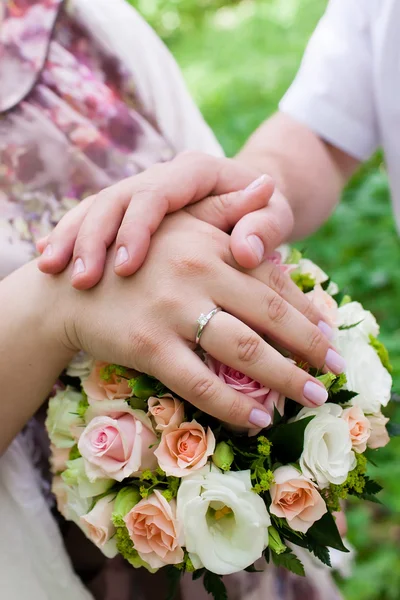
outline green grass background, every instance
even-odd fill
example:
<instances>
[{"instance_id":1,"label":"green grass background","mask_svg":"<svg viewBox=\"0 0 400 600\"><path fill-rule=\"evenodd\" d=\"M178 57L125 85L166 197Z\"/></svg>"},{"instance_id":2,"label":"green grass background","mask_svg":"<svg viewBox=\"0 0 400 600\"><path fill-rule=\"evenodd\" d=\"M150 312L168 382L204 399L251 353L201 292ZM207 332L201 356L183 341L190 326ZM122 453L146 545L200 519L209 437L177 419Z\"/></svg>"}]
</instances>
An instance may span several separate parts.
<instances>
[{"instance_id":1,"label":"green grass background","mask_svg":"<svg viewBox=\"0 0 400 600\"><path fill-rule=\"evenodd\" d=\"M165 40L181 67L191 92L228 155L233 155L254 129L276 109L279 100L289 85L297 69L308 38L325 8L327 0L130 0ZM375 314L381 323L383 340L389 348L393 365L395 390L400 391L400 245L392 216L385 169L378 154L355 176L343 195L343 201L326 225L304 243L309 257L320 264L337 282ZM386 489L381 495L383 506L356 503L348 508L349 538L357 548L358 556L352 579L339 582L346 600L400 600L400 441L398 437L384 450L377 454L374 475ZM391 411L395 420L399 421L399 410L393 407Z\"/></svg>"}]
</instances>

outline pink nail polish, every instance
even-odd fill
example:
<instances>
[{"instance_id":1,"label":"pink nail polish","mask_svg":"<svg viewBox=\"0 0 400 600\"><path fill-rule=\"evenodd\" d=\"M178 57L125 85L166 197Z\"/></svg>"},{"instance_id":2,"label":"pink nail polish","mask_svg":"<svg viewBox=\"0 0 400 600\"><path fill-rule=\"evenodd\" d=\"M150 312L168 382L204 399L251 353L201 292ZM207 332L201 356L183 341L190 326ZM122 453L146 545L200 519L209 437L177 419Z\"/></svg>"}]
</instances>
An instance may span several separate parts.
<instances>
[{"instance_id":1,"label":"pink nail polish","mask_svg":"<svg viewBox=\"0 0 400 600\"><path fill-rule=\"evenodd\" d=\"M307 399L314 404L319 406L325 403L328 397L328 392L323 386L316 383L312 381L308 381L305 385L303 389L303 393L306 399Z\"/></svg>"},{"instance_id":2,"label":"pink nail polish","mask_svg":"<svg viewBox=\"0 0 400 600\"><path fill-rule=\"evenodd\" d=\"M326 356L325 363L329 370L330 370L334 373L338 374L344 372L346 367L346 363L344 359L335 351L333 349L329 349Z\"/></svg>"},{"instance_id":3,"label":"pink nail polish","mask_svg":"<svg viewBox=\"0 0 400 600\"><path fill-rule=\"evenodd\" d=\"M268 427L271 423L271 416L267 413L258 409L252 409L252 410L249 417L249 422L258 427L263 428Z\"/></svg>"},{"instance_id":4,"label":"pink nail polish","mask_svg":"<svg viewBox=\"0 0 400 600\"><path fill-rule=\"evenodd\" d=\"M321 320L318 324L318 327L325 337L327 337L329 341L330 340L333 338L333 331L332 327L325 322Z\"/></svg>"},{"instance_id":5,"label":"pink nail polish","mask_svg":"<svg viewBox=\"0 0 400 600\"><path fill-rule=\"evenodd\" d=\"M128 260L129 256L127 250L125 246L122 246L118 249L115 261L115 267L119 266L123 264Z\"/></svg>"},{"instance_id":6,"label":"pink nail polish","mask_svg":"<svg viewBox=\"0 0 400 600\"><path fill-rule=\"evenodd\" d=\"M73 270L72 277L74 277L85 272L85 266L83 261L81 258L77 258L75 261Z\"/></svg>"},{"instance_id":7,"label":"pink nail polish","mask_svg":"<svg viewBox=\"0 0 400 600\"><path fill-rule=\"evenodd\" d=\"M259 187L267 180L267 176L264 174L263 174L251 183L245 188L245 191L252 191Z\"/></svg>"},{"instance_id":8,"label":"pink nail polish","mask_svg":"<svg viewBox=\"0 0 400 600\"><path fill-rule=\"evenodd\" d=\"M256 235L252 234L247 237L247 241L250 247L253 252L257 257L260 263L261 262L264 256L265 250L264 245L261 239Z\"/></svg>"}]
</instances>

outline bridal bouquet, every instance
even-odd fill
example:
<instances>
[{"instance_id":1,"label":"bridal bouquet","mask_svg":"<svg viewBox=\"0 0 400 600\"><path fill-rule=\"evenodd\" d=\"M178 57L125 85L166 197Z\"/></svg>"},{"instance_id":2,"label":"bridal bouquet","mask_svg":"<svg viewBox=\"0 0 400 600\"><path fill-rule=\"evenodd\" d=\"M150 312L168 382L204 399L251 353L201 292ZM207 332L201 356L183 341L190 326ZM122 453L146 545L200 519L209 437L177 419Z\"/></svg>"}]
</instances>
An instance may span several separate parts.
<instances>
[{"instance_id":1,"label":"bridal bouquet","mask_svg":"<svg viewBox=\"0 0 400 600\"><path fill-rule=\"evenodd\" d=\"M60 511L66 519L74 521L108 558L120 554L134 567L144 567L152 572L167 566L172 582L178 583L184 572L191 572L195 579L202 577L206 588L217 600L227 598L221 576L244 570L256 571L260 558L304 576L304 568L296 553L297 546L308 550L326 565L330 565L329 547L346 552L335 522L335 512L340 511L340 501L351 495L370 501L382 487L367 476L367 465L371 451L385 445L389 440L382 408L389 402L392 382L387 351L378 339L379 328L372 314L343 294L318 267L295 250L283 249L271 257L330 318L335 327L335 344L347 364L346 373L339 376L320 373L305 364L300 364L324 384L330 395L326 404L317 408L305 408L203 353L202 359L225 383L271 407L274 423L266 430L242 434L235 432L175 395L156 379L118 365L96 362L80 356L71 364L63 384L50 400L46 425L52 445L53 490Z\"/></svg>"}]
</instances>

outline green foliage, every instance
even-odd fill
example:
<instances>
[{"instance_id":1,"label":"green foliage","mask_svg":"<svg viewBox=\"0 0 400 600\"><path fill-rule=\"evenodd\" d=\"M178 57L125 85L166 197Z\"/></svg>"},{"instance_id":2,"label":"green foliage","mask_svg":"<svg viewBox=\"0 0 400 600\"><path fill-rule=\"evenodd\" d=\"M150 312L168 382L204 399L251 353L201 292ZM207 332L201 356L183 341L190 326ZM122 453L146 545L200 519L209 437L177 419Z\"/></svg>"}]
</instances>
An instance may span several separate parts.
<instances>
[{"instance_id":1,"label":"green foliage","mask_svg":"<svg viewBox=\"0 0 400 600\"><path fill-rule=\"evenodd\" d=\"M306 427L315 416L310 416L291 423L287 423L277 426L273 431L270 437L270 439L274 447L274 451L280 462L284 463L284 464L298 461L302 453L304 445L304 435ZM286 441L291 440L290 446Z\"/></svg>"},{"instance_id":2,"label":"green foliage","mask_svg":"<svg viewBox=\"0 0 400 600\"><path fill-rule=\"evenodd\" d=\"M305 576L304 566L301 562L293 553L288 547L285 552L278 554L272 551L271 552L272 559L274 564L278 567L283 567L296 574L300 576Z\"/></svg>"},{"instance_id":3,"label":"green foliage","mask_svg":"<svg viewBox=\"0 0 400 600\"><path fill-rule=\"evenodd\" d=\"M126 375L127 369L122 366L114 364L107 364L100 369L100 378L106 382L110 382L112 378L112 375L116 375L118 377L123 377Z\"/></svg>"},{"instance_id":4,"label":"green foliage","mask_svg":"<svg viewBox=\"0 0 400 600\"><path fill-rule=\"evenodd\" d=\"M71 461L81 457L77 444L76 444L70 449L69 456L69 461Z\"/></svg>"},{"instance_id":5,"label":"green foliage","mask_svg":"<svg viewBox=\"0 0 400 600\"><path fill-rule=\"evenodd\" d=\"M390 373L394 370L390 362L388 350L382 342L376 338L371 334L369 336L370 341L370 345L375 349L383 365Z\"/></svg>"},{"instance_id":6,"label":"green foliage","mask_svg":"<svg viewBox=\"0 0 400 600\"><path fill-rule=\"evenodd\" d=\"M314 523L307 533L307 537L312 539L316 544L333 548L343 552L349 552L343 544L342 539L337 528L335 520L331 513L327 512L320 520Z\"/></svg>"},{"instance_id":7,"label":"green foliage","mask_svg":"<svg viewBox=\"0 0 400 600\"><path fill-rule=\"evenodd\" d=\"M221 576L206 570L203 577L204 586L207 592L213 596L214 600L228 600L227 590L222 580Z\"/></svg>"}]
</instances>

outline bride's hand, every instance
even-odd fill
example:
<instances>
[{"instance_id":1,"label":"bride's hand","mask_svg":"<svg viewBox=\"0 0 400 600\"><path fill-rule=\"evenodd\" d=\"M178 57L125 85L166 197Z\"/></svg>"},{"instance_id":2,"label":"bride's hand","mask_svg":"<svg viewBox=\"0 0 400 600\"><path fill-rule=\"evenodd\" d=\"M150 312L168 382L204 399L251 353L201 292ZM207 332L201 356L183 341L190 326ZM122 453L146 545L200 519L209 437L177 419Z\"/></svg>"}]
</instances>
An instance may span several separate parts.
<instances>
[{"instance_id":1,"label":"bride's hand","mask_svg":"<svg viewBox=\"0 0 400 600\"><path fill-rule=\"evenodd\" d=\"M120 278L114 273L115 247L109 250L104 276L99 285L83 294L69 286L68 272L52 279L60 294L56 302L63 316L62 330L66 332L66 342L73 350L82 349L99 359L124 365L155 376L176 393L208 413L226 422L251 428L269 425L270 418L265 408L252 399L227 386L203 364L193 351L198 316L219 306L223 309L210 320L201 338L202 348L218 360L306 406L322 404L328 398L325 388L309 374L284 358L254 330L264 334L314 366L337 371L340 359L318 327L321 315L286 275L271 263L265 262L250 273L239 270L230 252L228 235L184 212L166 217L153 239L146 262L136 274L128 278ZM65 284L58 284L63 277Z\"/></svg>"},{"instance_id":2,"label":"bride's hand","mask_svg":"<svg viewBox=\"0 0 400 600\"><path fill-rule=\"evenodd\" d=\"M293 222L292 211L283 197L278 203L275 191L273 202L269 202L275 187L271 179L233 160L189 152L179 156L169 163L155 165L141 174L124 180L83 201L63 218L50 235L38 242L38 248L42 253L38 265L43 272L52 274L61 272L68 264L72 256L75 267L72 273L72 285L78 289L87 289L94 286L102 278L107 248L116 240L117 251L114 271L121 276L131 275L141 266L147 253L151 238L166 215L188 205L197 217L227 231L233 229L230 242L232 252L238 263L245 268L253 268L261 262L264 256L275 249L290 233ZM214 216L218 207L218 218Z\"/></svg>"}]
</instances>

